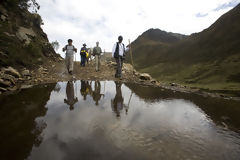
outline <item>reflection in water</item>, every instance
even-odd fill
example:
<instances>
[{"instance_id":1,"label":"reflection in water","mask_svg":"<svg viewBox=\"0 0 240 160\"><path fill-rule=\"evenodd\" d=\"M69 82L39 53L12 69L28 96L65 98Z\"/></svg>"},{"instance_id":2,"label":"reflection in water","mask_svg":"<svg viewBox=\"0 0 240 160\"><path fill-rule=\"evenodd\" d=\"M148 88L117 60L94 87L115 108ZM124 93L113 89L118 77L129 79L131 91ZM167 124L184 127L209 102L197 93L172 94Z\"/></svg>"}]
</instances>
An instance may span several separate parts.
<instances>
[{"instance_id":1,"label":"reflection in water","mask_svg":"<svg viewBox=\"0 0 240 160\"><path fill-rule=\"evenodd\" d=\"M78 102L78 98L76 96L75 98L74 86L72 81L68 81L67 84L66 91L66 95L67 99L64 99L64 103L68 104L70 106L69 109L72 110L74 109L74 104Z\"/></svg>"},{"instance_id":2,"label":"reflection in water","mask_svg":"<svg viewBox=\"0 0 240 160\"><path fill-rule=\"evenodd\" d=\"M234 125L238 130L240 127L236 123L232 123L232 119L239 120L235 115L240 115L239 104L234 101L228 101L216 99L208 99L204 97L193 97L189 94L173 93L169 91L156 88L138 86L131 86L131 84L123 84L119 82L106 82L106 90L104 82L76 81L78 82L60 82L55 88L55 85L44 89L38 88L33 90L28 89L18 94L7 96L0 96L1 103L0 110L0 123L1 127L0 138L1 142L0 159L11 159L48 160L56 159L63 160L89 160L96 159L100 160L117 159L142 159L147 160L170 159L174 160L183 159L187 159L206 160L204 159L219 160L223 159L232 160L238 160L240 156L240 134L234 130L218 125L214 112L217 112L217 116L224 116L225 112L220 112L216 110L225 110L228 115L228 126ZM66 106L74 107L74 111L70 111ZM220 107L223 103L227 110ZM130 106L131 111L127 112Z\"/></svg>"},{"instance_id":3,"label":"reflection in water","mask_svg":"<svg viewBox=\"0 0 240 160\"><path fill-rule=\"evenodd\" d=\"M94 90L92 93L93 100L97 103L94 104L99 105L99 102L102 96L104 97L104 94L101 94L101 85L99 81L95 81Z\"/></svg>"},{"instance_id":4,"label":"reflection in water","mask_svg":"<svg viewBox=\"0 0 240 160\"><path fill-rule=\"evenodd\" d=\"M32 88L23 90L18 93L6 96L0 96L0 160L9 160L26 159L30 154L33 146L40 146L43 140L43 136L41 134L43 130L47 127L46 121L42 120L38 121L35 121L37 117L42 117L46 115L48 109L45 107L55 86L55 84L51 84L46 87L44 86L39 86Z\"/></svg>"},{"instance_id":5,"label":"reflection in water","mask_svg":"<svg viewBox=\"0 0 240 160\"><path fill-rule=\"evenodd\" d=\"M115 112L117 117L120 117L120 114L123 109L124 107L127 115L128 112L128 108L130 108L124 104L124 99L122 95L122 89L121 91L122 83L120 82L115 82L116 88L116 94L113 100L111 100L111 107L114 112Z\"/></svg>"}]
</instances>

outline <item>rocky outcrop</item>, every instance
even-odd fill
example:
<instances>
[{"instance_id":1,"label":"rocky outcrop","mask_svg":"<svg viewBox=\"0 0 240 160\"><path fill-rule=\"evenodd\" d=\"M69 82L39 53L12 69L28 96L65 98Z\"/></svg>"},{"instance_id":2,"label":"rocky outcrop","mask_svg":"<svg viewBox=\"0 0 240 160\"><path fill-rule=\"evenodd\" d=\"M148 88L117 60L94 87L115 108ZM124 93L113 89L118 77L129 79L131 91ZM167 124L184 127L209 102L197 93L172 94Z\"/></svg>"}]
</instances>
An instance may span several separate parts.
<instances>
[{"instance_id":1,"label":"rocky outcrop","mask_svg":"<svg viewBox=\"0 0 240 160\"><path fill-rule=\"evenodd\" d=\"M25 45L26 45L30 44L32 37L33 39L36 35L32 28L19 27L18 31L17 31L16 35L19 39L25 43Z\"/></svg>"}]
</instances>

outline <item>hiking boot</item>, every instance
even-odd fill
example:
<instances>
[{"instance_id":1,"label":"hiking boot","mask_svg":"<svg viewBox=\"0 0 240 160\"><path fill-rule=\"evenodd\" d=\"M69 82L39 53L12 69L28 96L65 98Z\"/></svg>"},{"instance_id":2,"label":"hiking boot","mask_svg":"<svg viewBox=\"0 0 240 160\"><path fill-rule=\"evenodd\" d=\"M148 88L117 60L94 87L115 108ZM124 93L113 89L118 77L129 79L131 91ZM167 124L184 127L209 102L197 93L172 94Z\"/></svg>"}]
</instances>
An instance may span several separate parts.
<instances>
[{"instance_id":1,"label":"hiking boot","mask_svg":"<svg viewBox=\"0 0 240 160\"><path fill-rule=\"evenodd\" d=\"M73 72L71 71L68 72L70 73L68 74L73 75Z\"/></svg>"}]
</instances>

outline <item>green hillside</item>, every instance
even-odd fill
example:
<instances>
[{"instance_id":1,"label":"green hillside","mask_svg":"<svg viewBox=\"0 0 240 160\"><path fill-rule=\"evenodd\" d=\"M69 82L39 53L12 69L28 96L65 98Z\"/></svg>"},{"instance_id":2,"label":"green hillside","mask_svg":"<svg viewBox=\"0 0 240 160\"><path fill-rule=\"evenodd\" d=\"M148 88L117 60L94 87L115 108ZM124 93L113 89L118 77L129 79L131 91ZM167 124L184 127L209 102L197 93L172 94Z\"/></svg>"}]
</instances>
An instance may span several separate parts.
<instances>
[{"instance_id":1,"label":"green hillside","mask_svg":"<svg viewBox=\"0 0 240 160\"><path fill-rule=\"evenodd\" d=\"M214 24L207 29L199 33L193 34L191 36L185 37L184 36L180 39L175 41L168 41L170 40L163 41L164 38L156 39L156 36L148 36L148 38L141 38L144 36L141 36L132 44L133 48L134 65L137 70L150 73L153 77L163 82L176 82L178 83L210 90L227 93L240 94L240 37L239 39L240 31L240 4L233 9L219 18ZM128 55L127 60L130 59Z\"/></svg>"},{"instance_id":2,"label":"green hillside","mask_svg":"<svg viewBox=\"0 0 240 160\"><path fill-rule=\"evenodd\" d=\"M29 5L30 0L5 0L0 2L0 67L8 66L19 67L31 67L35 65L41 64L47 60L56 57L60 57L55 52L48 40L47 35L43 31L41 27L43 23L41 17L36 13L31 13L28 11ZM39 7L37 4L35 7Z\"/></svg>"}]
</instances>

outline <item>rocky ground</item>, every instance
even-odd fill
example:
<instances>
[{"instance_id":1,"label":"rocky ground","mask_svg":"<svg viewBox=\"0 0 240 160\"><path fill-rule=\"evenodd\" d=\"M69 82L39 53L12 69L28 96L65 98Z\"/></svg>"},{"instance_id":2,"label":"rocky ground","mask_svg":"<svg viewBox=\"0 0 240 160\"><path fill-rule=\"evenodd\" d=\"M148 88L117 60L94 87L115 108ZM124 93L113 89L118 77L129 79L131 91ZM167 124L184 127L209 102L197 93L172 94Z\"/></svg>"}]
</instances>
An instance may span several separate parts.
<instances>
[{"instance_id":1,"label":"rocky ground","mask_svg":"<svg viewBox=\"0 0 240 160\"><path fill-rule=\"evenodd\" d=\"M145 85L157 87L161 87L167 89L175 91L186 92L198 94L205 96L217 97L221 98L232 99L240 100L240 97L229 97L215 93L208 93L195 88L191 88L177 84L173 83L167 84L159 82L153 79L149 74L145 73L139 73L129 64L124 64L123 69L123 79L121 80L114 78L116 63L112 61L106 61L102 62L101 68L99 72L95 72L95 63L91 62L84 67L80 67L79 61L74 64L74 68L73 75L68 74L63 60L56 61L50 61L42 65L37 68L32 70L28 70L24 68L17 70L11 67L5 68L1 68L0 73L0 94L7 94L12 92L18 90L31 87L34 85L54 83L62 81L77 80L88 80L95 81L93 80L108 81L121 81L125 83L136 83L141 85Z\"/></svg>"}]
</instances>

